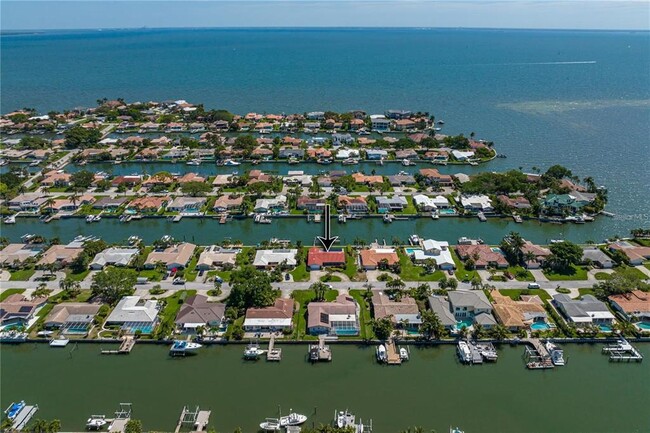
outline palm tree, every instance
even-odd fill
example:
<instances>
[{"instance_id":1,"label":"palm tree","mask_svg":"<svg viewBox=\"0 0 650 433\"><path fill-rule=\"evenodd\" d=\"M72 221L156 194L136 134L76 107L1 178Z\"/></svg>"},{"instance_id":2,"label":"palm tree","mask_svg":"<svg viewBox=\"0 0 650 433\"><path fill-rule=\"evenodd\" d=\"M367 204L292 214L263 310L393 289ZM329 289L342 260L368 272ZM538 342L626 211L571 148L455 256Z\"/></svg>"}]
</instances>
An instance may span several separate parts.
<instances>
[{"instance_id":1,"label":"palm tree","mask_svg":"<svg viewBox=\"0 0 650 433\"><path fill-rule=\"evenodd\" d=\"M49 197L45 202L46 207L47 207L50 214L53 212L53 206L55 202L55 200L53 197Z\"/></svg>"},{"instance_id":2,"label":"palm tree","mask_svg":"<svg viewBox=\"0 0 650 433\"><path fill-rule=\"evenodd\" d=\"M463 326L459 329L458 334L458 335L460 339L464 339L468 336L469 332L469 331L468 327L464 326Z\"/></svg>"},{"instance_id":3,"label":"palm tree","mask_svg":"<svg viewBox=\"0 0 650 433\"><path fill-rule=\"evenodd\" d=\"M47 432L50 433L55 433L60 431L61 429L61 421L57 419L51 420L47 428Z\"/></svg>"},{"instance_id":4,"label":"palm tree","mask_svg":"<svg viewBox=\"0 0 650 433\"><path fill-rule=\"evenodd\" d=\"M498 324L492 328L490 332L493 338L497 339L498 340L504 340L508 335L508 331L503 325L499 324Z\"/></svg>"}]
</instances>

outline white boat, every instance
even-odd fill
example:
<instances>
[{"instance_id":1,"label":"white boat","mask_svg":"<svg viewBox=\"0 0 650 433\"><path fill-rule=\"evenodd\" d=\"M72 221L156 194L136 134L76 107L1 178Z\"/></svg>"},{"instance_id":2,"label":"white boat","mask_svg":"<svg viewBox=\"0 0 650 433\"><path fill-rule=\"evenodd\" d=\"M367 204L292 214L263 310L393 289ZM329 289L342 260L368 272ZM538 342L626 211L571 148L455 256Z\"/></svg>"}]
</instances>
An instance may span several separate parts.
<instances>
[{"instance_id":1,"label":"white boat","mask_svg":"<svg viewBox=\"0 0 650 433\"><path fill-rule=\"evenodd\" d=\"M300 425L306 422L307 416L298 413L290 412L290 414L286 416L280 417L279 423L280 422L280 427L295 426Z\"/></svg>"},{"instance_id":2,"label":"white boat","mask_svg":"<svg viewBox=\"0 0 650 433\"><path fill-rule=\"evenodd\" d=\"M280 428L280 423L278 419L274 418L266 418L264 422L260 423L260 428L265 431L279 431L281 427Z\"/></svg>"},{"instance_id":3,"label":"white boat","mask_svg":"<svg viewBox=\"0 0 650 433\"><path fill-rule=\"evenodd\" d=\"M89 430L99 430L108 423L106 419L105 420L105 415L91 415L91 417L87 420L86 424L86 428Z\"/></svg>"},{"instance_id":4,"label":"white boat","mask_svg":"<svg viewBox=\"0 0 650 433\"><path fill-rule=\"evenodd\" d=\"M342 214L338 215L338 222L341 223L346 223L347 221L347 216L345 214Z\"/></svg>"},{"instance_id":5,"label":"white boat","mask_svg":"<svg viewBox=\"0 0 650 433\"><path fill-rule=\"evenodd\" d=\"M342 165L354 165L359 163L359 160L355 158L347 158L349 159L345 159L342 161Z\"/></svg>"},{"instance_id":6,"label":"white boat","mask_svg":"<svg viewBox=\"0 0 650 433\"><path fill-rule=\"evenodd\" d=\"M0 332L0 342L5 343L20 343L26 341L28 333L24 332L20 332L15 330L11 330L9 331L4 331Z\"/></svg>"},{"instance_id":7,"label":"white boat","mask_svg":"<svg viewBox=\"0 0 650 433\"><path fill-rule=\"evenodd\" d=\"M435 211L431 213L431 218L435 220L439 219L440 217L439 213L436 211Z\"/></svg>"},{"instance_id":8,"label":"white boat","mask_svg":"<svg viewBox=\"0 0 650 433\"><path fill-rule=\"evenodd\" d=\"M404 347L399 348L400 358L403 361L408 361L410 357L408 350Z\"/></svg>"},{"instance_id":9,"label":"white boat","mask_svg":"<svg viewBox=\"0 0 650 433\"><path fill-rule=\"evenodd\" d=\"M465 341L459 341L457 346L457 350L459 358L462 363L470 363L472 359L472 357L470 349L468 343Z\"/></svg>"},{"instance_id":10,"label":"white boat","mask_svg":"<svg viewBox=\"0 0 650 433\"><path fill-rule=\"evenodd\" d=\"M16 223L16 219L15 215L12 215L4 219L4 224L14 224Z\"/></svg>"},{"instance_id":11,"label":"white boat","mask_svg":"<svg viewBox=\"0 0 650 433\"><path fill-rule=\"evenodd\" d=\"M368 130L363 129L359 129L357 132L357 134L361 136L364 135L370 135L370 132L366 131Z\"/></svg>"},{"instance_id":12,"label":"white boat","mask_svg":"<svg viewBox=\"0 0 650 433\"><path fill-rule=\"evenodd\" d=\"M44 337L52 335L55 332L47 330L45 330L37 332L37 336L42 337Z\"/></svg>"},{"instance_id":13,"label":"white boat","mask_svg":"<svg viewBox=\"0 0 650 433\"><path fill-rule=\"evenodd\" d=\"M63 337L59 337L59 338L51 340L49 343L50 347L60 348L68 346L66 345L71 341L67 338Z\"/></svg>"},{"instance_id":14,"label":"white boat","mask_svg":"<svg viewBox=\"0 0 650 433\"><path fill-rule=\"evenodd\" d=\"M193 352L202 347L202 345L198 343L182 340L175 340L172 345L170 349L170 355L184 355L188 353Z\"/></svg>"},{"instance_id":15,"label":"white boat","mask_svg":"<svg viewBox=\"0 0 650 433\"><path fill-rule=\"evenodd\" d=\"M88 223L92 223L94 220L94 215L88 215L86 218L86 222Z\"/></svg>"},{"instance_id":16,"label":"white boat","mask_svg":"<svg viewBox=\"0 0 650 433\"><path fill-rule=\"evenodd\" d=\"M403 159L401 163L404 166L412 166L416 165L415 163L407 159Z\"/></svg>"},{"instance_id":17,"label":"white boat","mask_svg":"<svg viewBox=\"0 0 650 433\"><path fill-rule=\"evenodd\" d=\"M260 129L259 132L259 134L269 134L273 131L270 129Z\"/></svg>"},{"instance_id":18,"label":"white boat","mask_svg":"<svg viewBox=\"0 0 650 433\"><path fill-rule=\"evenodd\" d=\"M134 245L140 242L141 240L142 239L137 236L133 235L128 238L128 241L129 245Z\"/></svg>"},{"instance_id":19,"label":"white boat","mask_svg":"<svg viewBox=\"0 0 650 433\"><path fill-rule=\"evenodd\" d=\"M335 421L336 425L339 429L350 427L356 427L356 419L354 415L350 413L347 409L346 411L340 411L336 413L336 417Z\"/></svg>"},{"instance_id":20,"label":"white boat","mask_svg":"<svg viewBox=\"0 0 650 433\"><path fill-rule=\"evenodd\" d=\"M260 349L259 344L255 343L250 343L246 348L243 355L244 359L251 360L257 360L262 354L266 353L266 350L264 350Z\"/></svg>"},{"instance_id":21,"label":"white boat","mask_svg":"<svg viewBox=\"0 0 650 433\"><path fill-rule=\"evenodd\" d=\"M29 166L33 167L36 166L37 166L43 161L39 160L34 160L33 162L29 164Z\"/></svg>"},{"instance_id":22,"label":"white boat","mask_svg":"<svg viewBox=\"0 0 650 433\"><path fill-rule=\"evenodd\" d=\"M256 216L255 214L254 221L255 223L266 224L271 224L272 221L271 218L269 218L261 214L257 214Z\"/></svg>"},{"instance_id":23,"label":"white boat","mask_svg":"<svg viewBox=\"0 0 650 433\"><path fill-rule=\"evenodd\" d=\"M419 246L420 244L420 239L418 235L417 234L413 234L409 236L409 243L414 246Z\"/></svg>"},{"instance_id":24,"label":"white boat","mask_svg":"<svg viewBox=\"0 0 650 433\"><path fill-rule=\"evenodd\" d=\"M99 222L101 219L102 218L101 215L98 214L93 217L93 222Z\"/></svg>"},{"instance_id":25,"label":"white boat","mask_svg":"<svg viewBox=\"0 0 650 433\"><path fill-rule=\"evenodd\" d=\"M545 344L547 350L551 356L551 360L555 366L565 366L565 361L563 355L563 350L548 340Z\"/></svg>"},{"instance_id":26,"label":"white boat","mask_svg":"<svg viewBox=\"0 0 650 433\"><path fill-rule=\"evenodd\" d=\"M382 344L377 347L376 351L376 355L377 361L383 363L387 362L387 354L386 347Z\"/></svg>"},{"instance_id":27,"label":"white boat","mask_svg":"<svg viewBox=\"0 0 650 433\"><path fill-rule=\"evenodd\" d=\"M228 159L224 161L224 165L227 166L237 166L241 164L240 162L232 160L233 159Z\"/></svg>"},{"instance_id":28,"label":"white boat","mask_svg":"<svg viewBox=\"0 0 650 433\"><path fill-rule=\"evenodd\" d=\"M197 166L201 164L201 160L199 159L192 159L188 161L187 160L186 165Z\"/></svg>"}]
</instances>

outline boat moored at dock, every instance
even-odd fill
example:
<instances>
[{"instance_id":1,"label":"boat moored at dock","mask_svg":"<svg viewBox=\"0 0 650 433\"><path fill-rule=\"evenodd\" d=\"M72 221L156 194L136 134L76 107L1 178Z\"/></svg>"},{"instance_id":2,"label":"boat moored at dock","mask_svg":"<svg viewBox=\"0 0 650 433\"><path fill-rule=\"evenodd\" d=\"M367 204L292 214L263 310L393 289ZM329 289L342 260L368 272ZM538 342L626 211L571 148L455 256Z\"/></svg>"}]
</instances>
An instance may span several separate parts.
<instances>
[{"instance_id":1,"label":"boat moored at dock","mask_svg":"<svg viewBox=\"0 0 650 433\"><path fill-rule=\"evenodd\" d=\"M203 346L198 343L185 340L175 340L172 345L169 352L171 356L184 356L191 353L196 353L194 352Z\"/></svg>"},{"instance_id":2,"label":"boat moored at dock","mask_svg":"<svg viewBox=\"0 0 650 433\"><path fill-rule=\"evenodd\" d=\"M99 430L103 428L104 426L108 424L108 422L106 419L105 415L91 415L91 417L87 419L86 424L86 429L91 430Z\"/></svg>"}]
</instances>

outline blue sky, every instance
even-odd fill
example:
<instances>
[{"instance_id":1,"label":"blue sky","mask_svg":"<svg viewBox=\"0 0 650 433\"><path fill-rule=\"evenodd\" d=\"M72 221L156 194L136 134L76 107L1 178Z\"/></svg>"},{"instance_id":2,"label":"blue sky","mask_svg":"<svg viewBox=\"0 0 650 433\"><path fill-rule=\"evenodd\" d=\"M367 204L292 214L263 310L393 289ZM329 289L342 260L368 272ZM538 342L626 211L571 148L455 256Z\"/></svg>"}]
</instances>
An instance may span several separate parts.
<instances>
[{"instance_id":1,"label":"blue sky","mask_svg":"<svg viewBox=\"0 0 650 433\"><path fill-rule=\"evenodd\" d=\"M457 0L453 1L419 0L244 0L234 1L212 0L195 1L121 0L110 1L100 0L69 1L49 0L32 1L26 0L0 0L0 25L3 32L8 30L104 28L175 27L443 27L508 28L650 30L650 1L642 0L627 1L623 0L596 1L586 0L559 1L499 0Z\"/></svg>"}]
</instances>

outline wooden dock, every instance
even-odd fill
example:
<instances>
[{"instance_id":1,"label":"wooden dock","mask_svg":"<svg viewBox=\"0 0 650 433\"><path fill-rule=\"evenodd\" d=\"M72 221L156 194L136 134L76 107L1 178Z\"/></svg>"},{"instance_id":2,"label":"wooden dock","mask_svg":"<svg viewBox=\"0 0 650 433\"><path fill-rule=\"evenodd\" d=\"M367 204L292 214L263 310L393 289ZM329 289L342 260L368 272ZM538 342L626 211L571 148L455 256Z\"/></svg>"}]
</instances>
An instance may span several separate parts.
<instances>
[{"instance_id":1,"label":"wooden dock","mask_svg":"<svg viewBox=\"0 0 650 433\"><path fill-rule=\"evenodd\" d=\"M394 339L390 338L385 344L387 357L386 362L389 365L400 365L402 362L397 344L395 343Z\"/></svg>"},{"instance_id":2,"label":"wooden dock","mask_svg":"<svg viewBox=\"0 0 650 433\"><path fill-rule=\"evenodd\" d=\"M25 405L19 412L13 422L12 429L18 431L22 430L30 421L38 410L38 405Z\"/></svg>"},{"instance_id":3,"label":"wooden dock","mask_svg":"<svg viewBox=\"0 0 650 433\"><path fill-rule=\"evenodd\" d=\"M310 361L314 362L321 361L332 361L332 356L331 351L329 346L325 344L325 336L320 334L318 345L309 345L309 357Z\"/></svg>"},{"instance_id":4,"label":"wooden dock","mask_svg":"<svg viewBox=\"0 0 650 433\"><path fill-rule=\"evenodd\" d=\"M135 344L135 339L131 336L126 336L122 341L118 350L101 350L101 354L129 354L133 348Z\"/></svg>"},{"instance_id":5,"label":"wooden dock","mask_svg":"<svg viewBox=\"0 0 650 433\"><path fill-rule=\"evenodd\" d=\"M192 425L192 432L200 432L205 431L209 422L211 411L199 410L201 409L197 406L194 410L189 410L191 409L184 405L180 416L174 433L179 433L184 425Z\"/></svg>"},{"instance_id":6,"label":"wooden dock","mask_svg":"<svg viewBox=\"0 0 650 433\"><path fill-rule=\"evenodd\" d=\"M272 335L270 340L269 343L267 354L267 361L281 361L282 349L274 347L275 341L275 335Z\"/></svg>"},{"instance_id":7,"label":"wooden dock","mask_svg":"<svg viewBox=\"0 0 650 433\"><path fill-rule=\"evenodd\" d=\"M533 347L526 347L524 355L526 362L527 369L550 369L555 368L548 350L541 342L541 340L534 338L528 338L521 340Z\"/></svg>"}]
</instances>

